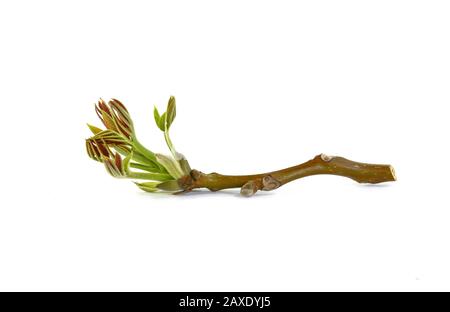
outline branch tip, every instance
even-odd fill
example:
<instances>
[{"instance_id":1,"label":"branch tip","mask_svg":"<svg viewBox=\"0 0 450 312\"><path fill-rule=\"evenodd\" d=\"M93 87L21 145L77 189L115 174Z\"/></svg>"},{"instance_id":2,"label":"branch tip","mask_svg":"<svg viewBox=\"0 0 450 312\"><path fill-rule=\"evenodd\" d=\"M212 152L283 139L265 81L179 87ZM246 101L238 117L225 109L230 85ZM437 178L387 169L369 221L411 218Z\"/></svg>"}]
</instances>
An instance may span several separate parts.
<instances>
[{"instance_id":1,"label":"branch tip","mask_svg":"<svg viewBox=\"0 0 450 312\"><path fill-rule=\"evenodd\" d=\"M393 181L397 181L397 179L394 167L391 165L390 164L389 168L391 172L393 179Z\"/></svg>"}]
</instances>

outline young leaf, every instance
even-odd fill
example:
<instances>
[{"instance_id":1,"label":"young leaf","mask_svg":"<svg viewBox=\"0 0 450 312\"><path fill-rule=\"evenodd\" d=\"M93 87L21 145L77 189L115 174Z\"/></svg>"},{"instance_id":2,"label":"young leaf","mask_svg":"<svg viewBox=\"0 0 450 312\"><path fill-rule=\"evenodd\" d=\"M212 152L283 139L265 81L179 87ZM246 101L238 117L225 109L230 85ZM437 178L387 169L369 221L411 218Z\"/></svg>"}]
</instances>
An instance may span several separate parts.
<instances>
[{"instance_id":1,"label":"young leaf","mask_svg":"<svg viewBox=\"0 0 450 312\"><path fill-rule=\"evenodd\" d=\"M176 116L176 104L175 97L171 96L169 100L166 113L167 113L166 122L166 129L168 130L173 122Z\"/></svg>"},{"instance_id":2,"label":"young leaf","mask_svg":"<svg viewBox=\"0 0 450 312\"><path fill-rule=\"evenodd\" d=\"M124 172L124 174L128 175L130 172L130 162L133 156L133 152L131 151L124 159L122 163L122 169Z\"/></svg>"},{"instance_id":3,"label":"young leaf","mask_svg":"<svg viewBox=\"0 0 450 312\"><path fill-rule=\"evenodd\" d=\"M140 189L145 191L148 192L152 192L152 193L160 191L155 187L161 182L149 182L139 183L135 182L135 183Z\"/></svg>"},{"instance_id":4,"label":"young leaf","mask_svg":"<svg viewBox=\"0 0 450 312\"><path fill-rule=\"evenodd\" d=\"M177 192L182 190L182 189L176 180L169 180L171 181L166 181L161 183L156 186L159 190L170 192Z\"/></svg>"},{"instance_id":5,"label":"young leaf","mask_svg":"<svg viewBox=\"0 0 450 312\"><path fill-rule=\"evenodd\" d=\"M163 132L164 130L165 129L161 129L160 124L161 117L156 106L154 108L154 118L155 122L159 129L160 128Z\"/></svg>"},{"instance_id":6,"label":"young leaf","mask_svg":"<svg viewBox=\"0 0 450 312\"><path fill-rule=\"evenodd\" d=\"M182 170L185 175L189 175L192 169L191 168L187 159L183 157L182 159L178 161Z\"/></svg>"},{"instance_id":7,"label":"young leaf","mask_svg":"<svg viewBox=\"0 0 450 312\"><path fill-rule=\"evenodd\" d=\"M102 131L103 130L95 126L88 124L87 125L91 131L94 135Z\"/></svg>"},{"instance_id":8,"label":"young leaf","mask_svg":"<svg viewBox=\"0 0 450 312\"><path fill-rule=\"evenodd\" d=\"M132 168L133 168L145 171L155 173L159 173L161 169L154 164L150 165L146 165L134 162L132 162L128 165Z\"/></svg>"},{"instance_id":9,"label":"young leaf","mask_svg":"<svg viewBox=\"0 0 450 312\"><path fill-rule=\"evenodd\" d=\"M165 130L166 118L167 116L166 112L162 114L158 126L160 129L160 130L164 132Z\"/></svg>"},{"instance_id":10,"label":"young leaf","mask_svg":"<svg viewBox=\"0 0 450 312\"><path fill-rule=\"evenodd\" d=\"M170 175L176 179L178 179L184 176L185 175L181 168L180 167L178 162L174 160L169 156L164 155L160 154L155 154L156 158L156 159L167 171Z\"/></svg>"},{"instance_id":11,"label":"young leaf","mask_svg":"<svg viewBox=\"0 0 450 312\"><path fill-rule=\"evenodd\" d=\"M107 129L112 130L120 134L129 139L131 139L134 135L134 130L132 121L130 116L128 112L123 104L117 100L113 99L107 103L101 99L97 103L95 107L96 112L98 116Z\"/></svg>"},{"instance_id":12,"label":"young leaf","mask_svg":"<svg viewBox=\"0 0 450 312\"><path fill-rule=\"evenodd\" d=\"M123 168L122 164L122 160L119 154L114 154L109 157L103 156L102 155L102 159L106 169L110 175L111 175L116 178L122 178L126 177L126 174L124 169Z\"/></svg>"}]
</instances>

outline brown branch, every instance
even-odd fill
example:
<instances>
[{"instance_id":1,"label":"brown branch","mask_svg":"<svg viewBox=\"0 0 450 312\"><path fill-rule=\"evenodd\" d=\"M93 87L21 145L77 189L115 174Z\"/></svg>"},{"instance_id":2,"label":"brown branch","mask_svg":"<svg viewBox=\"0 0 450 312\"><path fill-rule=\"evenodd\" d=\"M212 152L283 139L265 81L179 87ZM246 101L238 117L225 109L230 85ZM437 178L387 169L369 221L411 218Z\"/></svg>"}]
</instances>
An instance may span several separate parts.
<instances>
[{"instance_id":1,"label":"brown branch","mask_svg":"<svg viewBox=\"0 0 450 312\"><path fill-rule=\"evenodd\" d=\"M245 196L250 196L254 194L259 190L270 191L290 182L307 176L324 174L337 175L349 178L361 183L369 183L374 184L396 180L395 173L393 167L389 165L382 165L361 163L352 161L341 157L337 157L321 154L306 162L300 165L272 172L254 175L234 176L223 175L216 173L205 174L196 170L192 170L190 176L182 177L178 182L185 192L198 188L206 188L212 191L233 188L241 188L241 194Z\"/></svg>"}]
</instances>

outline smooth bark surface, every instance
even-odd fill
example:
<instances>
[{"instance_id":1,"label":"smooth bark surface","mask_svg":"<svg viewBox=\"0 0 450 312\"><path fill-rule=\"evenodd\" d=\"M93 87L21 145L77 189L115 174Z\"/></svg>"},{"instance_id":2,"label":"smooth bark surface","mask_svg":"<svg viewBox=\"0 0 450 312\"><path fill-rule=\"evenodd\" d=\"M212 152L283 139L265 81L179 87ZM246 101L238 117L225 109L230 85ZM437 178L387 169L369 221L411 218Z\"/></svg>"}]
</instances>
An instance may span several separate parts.
<instances>
[{"instance_id":1,"label":"smooth bark surface","mask_svg":"<svg viewBox=\"0 0 450 312\"><path fill-rule=\"evenodd\" d=\"M366 183L375 184L385 182L395 181L396 179L393 167L389 165L373 164L362 163L349 160L342 157L338 157L321 154L302 164L292 167L276 171L261 174L237 176L224 175L216 173L205 174L196 170L192 170L190 176L184 177L179 180L180 185L184 191L189 191L198 188L206 188L212 191L233 188L241 188L241 194L245 196L250 196L254 194L259 190L270 191L292 181L308 176L325 174L343 176L354 180L360 183Z\"/></svg>"}]
</instances>

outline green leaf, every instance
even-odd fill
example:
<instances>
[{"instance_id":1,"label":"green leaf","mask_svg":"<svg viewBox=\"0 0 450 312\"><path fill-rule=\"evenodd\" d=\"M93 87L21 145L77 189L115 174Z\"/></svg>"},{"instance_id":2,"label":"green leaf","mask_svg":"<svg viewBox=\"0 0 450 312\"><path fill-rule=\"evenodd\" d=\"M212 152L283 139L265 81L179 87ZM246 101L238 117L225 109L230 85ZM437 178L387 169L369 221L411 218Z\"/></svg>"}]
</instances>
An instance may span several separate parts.
<instances>
[{"instance_id":1,"label":"green leaf","mask_svg":"<svg viewBox=\"0 0 450 312\"><path fill-rule=\"evenodd\" d=\"M157 192L160 190L155 187L161 182L149 182L139 183L135 182L136 185L142 190L148 192L153 192L151 193Z\"/></svg>"},{"instance_id":2,"label":"green leaf","mask_svg":"<svg viewBox=\"0 0 450 312\"><path fill-rule=\"evenodd\" d=\"M176 179L178 179L184 176L185 175L177 161L173 159L169 156L159 154L155 154L156 158L156 159L167 171L170 175Z\"/></svg>"},{"instance_id":3,"label":"green leaf","mask_svg":"<svg viewBox=\"0 0 450 312\"><path fill-rule=\"evenodd\" d=\"M166 116L167 116L166 112L162 114L158 126L161 130L162 131L164 132L165 130Z\"/></svg>"},{"instance_id":4,"label":"green leaf","mask_svg":"<svg viewBox=\"0 0 450 312\"><path fill-rule=\"evenodd\" d=\"M160 168L154 164L150 165L146 165L138 163L132 162L130 164L131 169L132 168L139 169L141 170L150 172L155 173L160 173Z\"/></svg>"},{"instance_id":5,"label":"green leaf","mask_svg":"<svg viewBox=\"0 0 450 312\"><path fill-rule=\"evenodd\" d=\"M118 132L116 124L114 120L107 112L103 111L101 111L102 120L106 128L113 131Z\"/></svg>"},{"instance_id":6,"label":"green leaf","mask_svg":"<svg viewBox=\"0 0 450 312\"><path fill-rule=\"evenodd\" d=\"M130 172L130 162L133 156L133 152L131 151L124 159L122 163L122 167L125 174L128 175Z\"/></svg>"},{"instance_id":7,"label":"green leaf","mask_svg":"<svg viewBox=\"0 0 450 312\"><path fill-rule=\"evenodd\" d=\"M91 141L87 140L86 141L86 150L88 154L88 156L92 159L96 161L102 161L100 152L96 148Z\"/></svg>"},{"instance_id":8,"label":"green leaf","mask_svg":"<svg viewBox=\"0 0 450 312\"><path fill-rule=\"evenodd\" d=\"M156 188L163 191L172 192L177 192L183 190L180 186L178 182L175 180L171 180L169 181L163 182L157 185Z\"/></svg>"},{"instance_id":9,"label":"green leaf","mask_svg":"<svg viewBox=\"0 0 450 312\"><path fill-rule=\"evenodd\" d=\"M175 97L171 96L169 100L166 113L167 113L166 122L166 129L168 130L173 122L176 116L176 104Z\"/></svg>"},{"instance_id":10,"label":"green leaf","mask_svg":"<svg viewBox=\"0 0 450 312\"><path fill-rule=\"evenodd\" d=\"M187 159L183 157L178 161L180 165L180 167L185 175L189 175L192 169L191 168Z\"/></svg>"},{"instance_id":11,"label":"green leaf","mask_svg":"<svg viewBox=\"0 0 450 312\"><path fill-rule=\"evenodd\" d=\"M156 106L154 108L154 118L155 122L159 129L160 128L163 132L164 130L165 129L161 129L160 124L161 117Z\"/></svg>"},{"instance_id":12,"label":"green leaf","mask_svg":"<svg viewBox=\"0 0 450 312\"><path fill-rule=\"evenodd\" d=\"M146 180L150 180L162 182L175 179L171 176L172 175L159 173L141 172L137 172L131 171L128 175L127 177L133 179Z\"/></svg>"},{"instance_id":13,"label":"green leaf","mask_svg":"<svg viewBox=\"0 0 450 312\"><path fill-rule=\"evenodd\" d=\"M118 133L114 131L107 129L108 130L103 130L97 133L92 137L89 139L95 141L100 140L109 145L119 145L128 146L130 143L127 139Z\"/></svg>"},{"instance_id":14,"label":"green leaf","mask_svg":"<svg viewBox=\"0 0 450 312\"><path fill-rule=\"evenodd\" d=\"M103 131L103 130L95 126L88 124L87 125L91 131L94 135Z\"/></svg>"}]
</instances>

